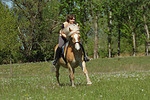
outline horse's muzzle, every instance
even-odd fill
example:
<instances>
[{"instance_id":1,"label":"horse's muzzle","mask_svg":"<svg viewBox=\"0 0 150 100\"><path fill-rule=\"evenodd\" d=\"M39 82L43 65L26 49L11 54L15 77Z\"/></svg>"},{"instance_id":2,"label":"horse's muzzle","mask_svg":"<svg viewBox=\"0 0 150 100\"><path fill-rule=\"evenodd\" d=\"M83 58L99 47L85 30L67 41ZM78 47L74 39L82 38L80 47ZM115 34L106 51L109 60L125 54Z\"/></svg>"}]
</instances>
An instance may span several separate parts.
<instances>
[{"instance_id":1,"label":"horse's muzzle","mask_svg":"<svg viewBox=\"0 0 150 100\"><path fill-rule=\"evenodd\" d=\"M75 44L75 48L78 52L80 49L81 48L79 43L77 41Z\"/></svg>"}]
</instances>

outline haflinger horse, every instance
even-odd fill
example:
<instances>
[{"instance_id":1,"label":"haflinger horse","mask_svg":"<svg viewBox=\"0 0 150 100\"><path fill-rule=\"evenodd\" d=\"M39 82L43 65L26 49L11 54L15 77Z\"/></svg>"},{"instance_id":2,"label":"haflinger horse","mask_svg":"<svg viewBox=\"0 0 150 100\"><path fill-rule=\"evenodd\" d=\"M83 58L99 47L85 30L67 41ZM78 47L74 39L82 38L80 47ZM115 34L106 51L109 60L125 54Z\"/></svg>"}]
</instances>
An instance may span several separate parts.
<instances>
[{"instance_id":1,"label":"haflinger horse","mask_svg":"<svg viewBox=\"0 0 150 100\"><path fill-rule=\"evenodd\" d=\"M58 60L56 65L55 66L56 70L56 74L57 80L58 85L60 85L59 78L59 72L60 66L62 66L69 69L70 76L69 74L71 84L73 88L75 85L74 80L74 76L75 68L79 66L81 66L82 69L84 74L85 74L87 80L87 84L90 85L92 84L88 75L88 72L86 68L86 64L84 60L83 61L84 56L82 52L82 50L80 46L80 38L79 27L76 25L70 25L63 31L66 31L68 38L68 42L69 40L68 46L65 46L63 56L64 54L64 59L61 55L61 58ZM55 47L55 52L56 54L56 50L58 46L58 43Z\"/></svg>"}]
</instances>

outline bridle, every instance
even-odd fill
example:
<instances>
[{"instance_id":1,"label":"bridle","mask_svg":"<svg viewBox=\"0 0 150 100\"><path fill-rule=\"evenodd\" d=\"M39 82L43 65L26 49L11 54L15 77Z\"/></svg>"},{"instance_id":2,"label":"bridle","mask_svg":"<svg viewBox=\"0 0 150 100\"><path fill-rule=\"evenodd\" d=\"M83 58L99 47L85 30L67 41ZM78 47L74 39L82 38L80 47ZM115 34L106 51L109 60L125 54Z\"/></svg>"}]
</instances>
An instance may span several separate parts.
<instances>
[{"instance_id":1,"label":"bridle","mask_svg":"<svg viewBox=\"0 0 150 100\"><path fill-rule=\"evenodd\" d=\"M76 32L71 35L72 36L73 36L71 39L72 40L74 36L76 34L78 35L80 33L76 33ZM73 42L73 44L79 43L80 45L80 39L79 41ZM79 36L79 37L80 37L81 36Z\"/></svg>"}]
</instances>

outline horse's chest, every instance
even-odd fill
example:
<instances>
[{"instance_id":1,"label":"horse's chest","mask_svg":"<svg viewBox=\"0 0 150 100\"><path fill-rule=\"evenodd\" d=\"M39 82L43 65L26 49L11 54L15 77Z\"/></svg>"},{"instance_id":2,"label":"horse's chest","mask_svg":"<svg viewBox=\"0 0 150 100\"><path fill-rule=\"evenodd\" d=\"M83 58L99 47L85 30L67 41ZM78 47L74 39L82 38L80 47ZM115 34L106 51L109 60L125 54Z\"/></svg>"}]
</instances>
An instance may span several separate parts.
<instances>
[{"instance_id":1,"label":"horse's chest","mask_svg":"<svg viewBox=\"0 0 150 100\"><path fill-rule=\"evenodd\" d=\"M77 57L71 61L71 65L74 67L80 66L79 65L82 60L80 56L78 57Z\"/></svg>"},{"instance_id":2,"label":"horse's chest","mask_svg":"<svg viewBox=\"0 0 150 100\"><path fill-rule=\"evenodd\" d=\"M82 53L77 54L73 52L68 52L67 55L67 59L71 62L75 62L80 60L82 56ZM69 51L69 50L68 49L68 51Z\"/></svg>"},{"instance_id":3,"label":"horse's chest","mask_svg":"<svg viewBox=\"0 0 150 100\"><path fill-rule=\"evenodd\" d=\"M68 51L66 56L67 60L71 65L74 69L76 67L79 66L79 64L82 60L82 51L75 51L71 49L73 48L68 48Z\"/></svg>"}]
</instances>

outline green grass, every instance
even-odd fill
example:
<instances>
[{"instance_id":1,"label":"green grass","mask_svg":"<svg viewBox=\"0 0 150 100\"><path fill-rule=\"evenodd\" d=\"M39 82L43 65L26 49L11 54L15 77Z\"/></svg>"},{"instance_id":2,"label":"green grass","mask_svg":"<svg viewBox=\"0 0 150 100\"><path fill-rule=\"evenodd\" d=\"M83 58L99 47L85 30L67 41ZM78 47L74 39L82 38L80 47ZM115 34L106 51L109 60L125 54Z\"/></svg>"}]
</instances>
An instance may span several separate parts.
<instances>
[{"instance_id":1,"label":"green grass","mask_svg":"<svg viewBox=\"0 0 150 100\"><path fill-rule=\"evenodd\" d=\"M62 68L60 70L60 78L61 86L57 86L57 82L56 80L54 68L50 62L33 63L19 64L12 64L13 70L13 77L11 76L10 71L10 65L0 65L0 100L56 100L110 100L150 100L150 57L127 57L125 58L115 58L107 59L109 58L99 59L93 60L87 63L87 68L89 73L89 77L90 77L93 84L89 86L86 83L86 79L82 72L80 67L77 68L75 72L75 81L76 87L74 88L70 86L69 73L68 69Z\"/></svg>"}]
</instances>

